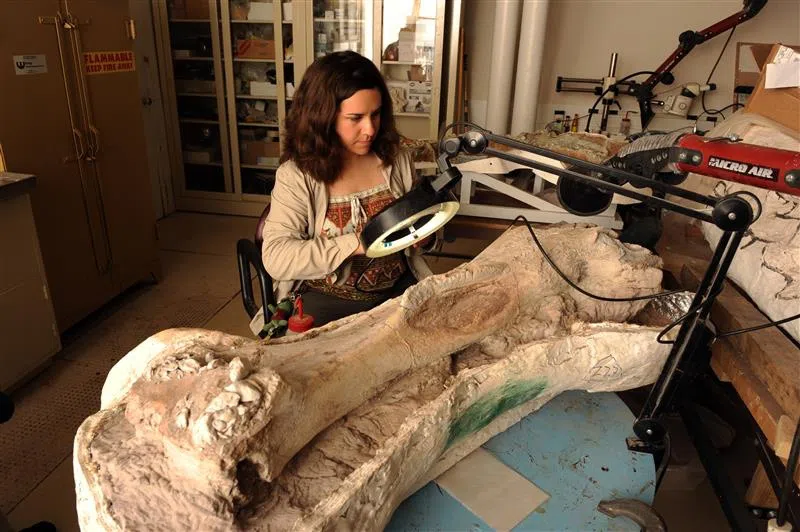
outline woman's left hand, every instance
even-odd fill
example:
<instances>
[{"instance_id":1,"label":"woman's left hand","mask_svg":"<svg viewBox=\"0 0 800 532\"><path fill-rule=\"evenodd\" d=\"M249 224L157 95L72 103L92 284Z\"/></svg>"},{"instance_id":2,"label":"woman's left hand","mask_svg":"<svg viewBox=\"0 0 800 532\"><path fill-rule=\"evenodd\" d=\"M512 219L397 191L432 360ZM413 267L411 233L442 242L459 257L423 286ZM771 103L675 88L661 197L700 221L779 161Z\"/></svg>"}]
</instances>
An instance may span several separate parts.
<instances>
[{"instance_id":1,"label":"woman's left hand","mask_svg":"<svg viewBox=\"0 0 800 532\"><path fill-rule=\"evenodd\" d=\"M413 244L412 245L413 248L425 248L429 246L432 242L434 238L434 235L429 235L429 236L421 240L419 240Z\"/></svg>"}]
</instances>

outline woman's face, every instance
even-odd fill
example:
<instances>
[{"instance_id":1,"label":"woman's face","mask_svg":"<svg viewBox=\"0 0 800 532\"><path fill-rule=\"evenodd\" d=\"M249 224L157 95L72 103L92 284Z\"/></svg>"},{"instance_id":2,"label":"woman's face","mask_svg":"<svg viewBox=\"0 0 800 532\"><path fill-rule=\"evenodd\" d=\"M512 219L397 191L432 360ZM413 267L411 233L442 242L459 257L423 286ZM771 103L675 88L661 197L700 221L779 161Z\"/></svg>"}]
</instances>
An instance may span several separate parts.
<instances>
[{"instance_id":1,"label":"woman's face","mask_svg":"<svg viewBox=\"0 0 800 532\"><path fill-rule=\"evenodd\" d=\"M343 145L353 154L364 155L370 153L372 143L380 127L381 95L377 89L364 89L356 92L349 98L340 103L336 124L336 130Z\"/></svg>"}]
</instances>

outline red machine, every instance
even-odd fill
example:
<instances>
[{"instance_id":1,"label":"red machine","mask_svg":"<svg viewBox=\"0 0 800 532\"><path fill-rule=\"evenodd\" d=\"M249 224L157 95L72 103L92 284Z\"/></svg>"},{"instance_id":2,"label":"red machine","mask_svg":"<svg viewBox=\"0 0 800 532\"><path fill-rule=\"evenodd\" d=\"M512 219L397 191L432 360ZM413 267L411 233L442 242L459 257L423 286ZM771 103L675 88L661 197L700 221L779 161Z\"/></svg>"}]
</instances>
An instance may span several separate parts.
<instances>
[{"instance_id":1,"label":"red machine","mask_svg":"<svg viewBox=\"0 0 800 532\"><path fill-rule=\"evenodd\" d=\"M736 136L713 138L678 132L679 133L646 135L639 138L622 148L607 164L613 168L629 172L638 176L672 185L682 182L689 172L783 193L800 196L800 152L742 143ZM589 215L601 212L609 206L613 195L613 191L567 179L559 182L559 199L568 211L581 215ZM637 187L647 186L647 182L629 180L622 176L613 174L606 177L609 183L620 185L630 182Z\"/></svg>"},{"instance_id":2,"label":"red machine","mask_svg":"<svg viewBox=\"0 0 800 532\"><path fill-rule=\"evenodd\" d=\"M692 134L682 136L678 142L677 159L674 166L681 172L686 173L691 172L793 195L800 195L800 152L785 150L735 142L728 139L712 139ZM699 161L693 160L697 156L701 157Z\"/></svg>"}]
</instances>

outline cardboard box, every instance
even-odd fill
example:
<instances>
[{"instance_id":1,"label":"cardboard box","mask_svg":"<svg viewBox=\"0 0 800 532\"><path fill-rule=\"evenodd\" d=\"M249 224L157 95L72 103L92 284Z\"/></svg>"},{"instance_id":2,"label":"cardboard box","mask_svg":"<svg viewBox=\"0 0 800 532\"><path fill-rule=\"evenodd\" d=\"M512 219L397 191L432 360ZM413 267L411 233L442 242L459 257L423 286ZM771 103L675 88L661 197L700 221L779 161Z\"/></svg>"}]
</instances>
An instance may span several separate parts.
<instances>
[{"instance_id":1,"label":"cardboard box","mask_svg":"<svg viewBox=\"0 0 800 532\"><path fill-rule=\"evenodd\" d=\"M210 19L209 0L183 0L185 3L185 11L187 19L202 19L206 20Z\"/></svg>"},{"instance_id":2,"label":"cardboard box","mask_svg":"<svg viewBox=\"0 0 800 532\"><path fill-rule=\"evenodd\" d=\"M236 56L240 58L269 59L275 59L275 40L251 39L240 39L236 41Z\"/></svg>"},{"instance_id":3,"label":"cardboard box","mask_svg":"<svg viewBox=\"0 0 800 532\"><path fill-rule=\"evenodd\" d=\"M241 148L241 163L247 165L270 166L277 166L280 158L280 143L273 141L265 141L260 140L256 141L251 141L243 142Z\"/></svg>"},{"instance_id":4,"label":"cardboard box","mask_svg":"<svg viewBox=\"0 0 800 532\"><path fill-rule=\"evenodd\" d=\"M431 109L431 95L409 94L405 110L406 112L421 113L430 113Z\"/></svg>"},{"instance_id":5,"label":"cardboard box","mask_svg":"<svg viewBox=\"0 0 800 532\"><path fill-rule=\"evenodd\" d=\"M235 3L232 2L230 5L230 15L232 20L236 20L238 21L243 20L247 20L249 11L249 4L245 4Z\"/></svg>"},{"instance_id":6,"label":"cardboard box","mask_svg":"<svg viewBox=\"0 0 800 532\"><path fill-rule=\"evenodd\" d=\"M169 17L172 19L184 19L188 18L186 14L186 0L172 0L169 4Z\"/></svg>"},{"instance_id":7,"label":"cardboard box","mask_svg":"<svg viewBox=\"0 0 800 532\"><path fill-rule=\"evenodd\" d=\"M270 21L274 19L273 4L271 1L267 2L251 1L248 16L248 20Z\"/></svg>"},{"instance_id":8,"label":"cardboard box","mask_svg":"<svg viewBox=\"0 0 800 532\"><path fill-rule=\"evenodd\" d=\"M268 98L275 98L277 95L277 85L269 82L261 81L249 81L249 91L251 96L256 96Z\"/></svg>"},{"instance_id":9,"label":"cardboard box","mask_svg":"<svg viewBox=\"0 0 800 532\"><path fill-rule=\"evenodd\" d=\"M177 93L186 93L215 94L216 92L216 83L212 80L191 80L175 79L175 89Z\"/></svg>"},{"instance_id":10,"label":"cardboard box","mask_svg":"<svg viewBox=\"0 0 800 532\"><path fill-rule=\"evenodd\" d=\"M795 131L800 133L800 88L796 87L772 89L765 89L766 73L766 64L771 63L783 45L775 43L761 70L761 74L758 84L745 105L745 111L758 114L781 124ZM800 52L800 47L790 46L794 50Z\"/></svg>"},{"instance_id":11,"label":"cardboard box","mask_svg":"<svg viewBox=\"0 0 800 532\"><path fill-rule=\"evenodd\" d=\"M211 151L189 150L183 150L184 162L192 164L208 164L213 162L214 155Z\"/></svg>"},{"instance_id":12,"label":"cardboard box","mask_svg":"<svg viewBox=\"0 0 800 532\"><path fill-rule=\"evenodd\" d=\"M426 81L409 81L408 84L409 94L417 94L426 95L430 96L432 94L433 86L432 82Z\"/></svg>"}]
</instances>

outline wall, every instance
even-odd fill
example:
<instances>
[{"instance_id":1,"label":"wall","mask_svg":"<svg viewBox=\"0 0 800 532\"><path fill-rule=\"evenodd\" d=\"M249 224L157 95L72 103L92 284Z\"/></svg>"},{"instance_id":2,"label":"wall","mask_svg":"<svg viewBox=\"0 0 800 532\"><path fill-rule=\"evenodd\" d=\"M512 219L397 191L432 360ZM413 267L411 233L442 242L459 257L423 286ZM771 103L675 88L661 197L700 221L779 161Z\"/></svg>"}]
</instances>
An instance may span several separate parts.
<instances>
[{"instance_id":1,"label":"wall","mask_svg":"<svg viewBox=\"0 0 800 532\"><path fill-rule=\"evenodd\" d=\"M599 78L607 73L611 52L619 53L617 72L618 78L638 70L656 69L676 47L678 35L687 29L700 30L738 11L742 5L741 0L551 0L548 17L547 42L537 113L537 127L541 127L552 119L554 108L563 109L569 114L586 114L596 97L588 94L555 92L556 76ZM732 103L733 78L736 42L783 42L789 44L800 44L800 3L796 0L770 0L758 15L737 28L711 80L717 84L717 90L706 95L706 108L720 108ZM485 122L485 110L489 82L488 75L491 56L491 47L495 0L466 0L465 43L469 57L470 107L472 119L480 124ZM676 80L672 86L658 85L655 90L656 94L690 82L704 83L727 37L724 33L698 46L673 70ZM680 118L659 118L653 120L650 127L669 130L693 124ZM620 97L623 110L637 110L636 100L631 97ZM611 118L609 129L616 132L619 118ZM700 113L700 102L696 100L692 112Z\"/></svg>"}]
</instances>

